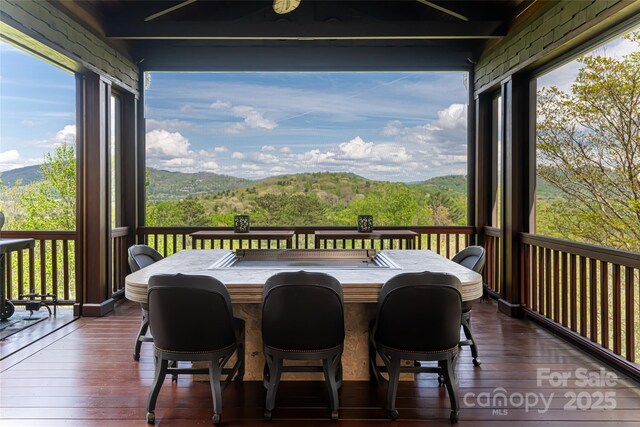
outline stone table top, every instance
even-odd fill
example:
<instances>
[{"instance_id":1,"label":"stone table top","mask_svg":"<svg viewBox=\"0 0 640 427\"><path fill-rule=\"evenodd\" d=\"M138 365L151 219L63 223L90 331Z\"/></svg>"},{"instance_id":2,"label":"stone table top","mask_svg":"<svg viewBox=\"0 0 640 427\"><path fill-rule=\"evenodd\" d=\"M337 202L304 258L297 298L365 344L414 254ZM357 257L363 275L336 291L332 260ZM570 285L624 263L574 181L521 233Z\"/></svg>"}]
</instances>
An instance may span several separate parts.
<instances>
[{"instance_id":1,"label":"stone table top","mask_svg":"<svg viewBox=\"0 0 640 427\"><path fill-rule=\"evenodd\" d=\"M230 252L227 250L183 250L136 272L126 276L125 296L128 300L147 304L147 289L149 277L156 274L174 274L178 273L211 276L216 278L226 285L233 303L261 303L263 285L268 278L277 273L278 269L244 269L240 268L208 269L211 265ZM434 252L427 250L387 250L381 251L402 269L381 269L354 270L322 268L320 269L306 268L305 271L320 271L336 277L343 286L344 298L345 303L377 303L380 289L384 283L397 274L408 272L419 272L423 271L444 272L457 276L462 284L461 292L463 301L470 301L481 297L483 292L482 276Z\"/></svg>"}]
</instances>

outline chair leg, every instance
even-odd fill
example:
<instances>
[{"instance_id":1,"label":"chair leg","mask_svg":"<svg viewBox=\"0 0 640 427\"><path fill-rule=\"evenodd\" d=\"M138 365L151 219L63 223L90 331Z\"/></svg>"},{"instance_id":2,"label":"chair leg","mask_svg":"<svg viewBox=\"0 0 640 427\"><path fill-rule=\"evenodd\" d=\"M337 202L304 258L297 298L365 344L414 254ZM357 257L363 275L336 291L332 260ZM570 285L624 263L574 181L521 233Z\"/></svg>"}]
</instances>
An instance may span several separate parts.
<instances>
[{"instance_id":1,"label":"chair leg","mask_svg":"<svg viewBox=\"0 0 640 427\"><path fill-rule=\"evenodd\" d=\"M443 369L445 383L450 400L451 410L450 420L453 424L458 422L459 407L458 392L458 383L455 374L455 369L456 357L444 360L441 365Z\"/></svg>"},{"instance_id":2,"label":"chair leg","mask_svg":"<svg viewBox=\"0 0 640 427\"><path fill-rule=\"evenodd\" d=\"M156 362L155 371L155 375L148 398L147 409L147 422L153 424L155 420L155 416L154 412L157 399L165 377L167 373L168 365L168 361L164 359L157 358Z\"/></svg>"},{"instance_id":3,"label":"chair leg","mask_svg":"<svg viewBox=\"0 0 640 427\"><path fill-rule=\"evenodd\" d=\"M267 367L269 374L269 381L267 389L265 409L264 416L265 420L270 420L272 411L275 407L275 400L281 376L283 360L275 356L265 353L265 357L267 361Z\"/></svg>"},{"instance_id":4,"label":"chair leg","mask_svg":"<svg viewBox=\"0 0 640 427\"><path fill-rule=\"evenodd\" d=\"M399 413L395 407L400 371L400 359L396 357L390 359L388 364L385 359L388 359L383 357L387 366L389 375L388 387L387 394L387 408L389 413L389 417L394 420L398 418Z\"/></svg>"},{"instance_id":5,"label":"chair leg","mask_svg":"<svg viewBox=\"0 0 640 427\"><path fill-rule=\"evenodd\" d=\"M213 420L213 424L219 424L221 420L222 404L221 375L221 368L219 360L211 360L208 362L209 368L210 382L212 394L213 406L213 413L214 411Z\"/></svg>"},{"instance_id":6,"label":"chair leg","mask_svg":"<svg viewBox=\"0 0 640 427\"><path fill-rule=\"evenodd\" d=\"M377 364L377 351L374 343L370 340L369 347L369 361L370 379L371 381L375 380L379 386L386 382L386 381L382 375L379 368Z\"/></svg>"},{"instance_id":7,"label":"chair leg","mask_svg":"<svg viewBox=\"0 0 640 427\"><path fill-rule=\"evenodd\" d=\"M338 418L339 403L338 388L336 378L338 374L337 370L340 370L341 356L341 352L329 358L323 360L323 368L325 377L325 381L329 393L331 410L331 420L337 420Z\"/></svg>"},{"instance_id":8,"label":"chair leg","mask_svg":"<svg viewBox=\"0 0 640 427\"><path fill-rule=\"evenodd\" d=\"M145 337L149 326L148 319L146 315L146 311L142 308L142 316L140 328L135 341L133 358L136 362L140 359L140 353L142 341L141 338Z\"/></svg>"},{"instance_id":9,"label":"chair leg","mask_svg":"<svg viewBox=\"0 0 640 427\"><path fill-rule=\"evenodd\" d=\"M465 314L467 315L463 315L461 323L463 328L464 333L467 340L470 341L470 346L472 354L474 367L480 366L481 362L478 359L478 351L477 346L473 337L470 325L471 322L470 313Z\"/></svg>"}]
</instances>

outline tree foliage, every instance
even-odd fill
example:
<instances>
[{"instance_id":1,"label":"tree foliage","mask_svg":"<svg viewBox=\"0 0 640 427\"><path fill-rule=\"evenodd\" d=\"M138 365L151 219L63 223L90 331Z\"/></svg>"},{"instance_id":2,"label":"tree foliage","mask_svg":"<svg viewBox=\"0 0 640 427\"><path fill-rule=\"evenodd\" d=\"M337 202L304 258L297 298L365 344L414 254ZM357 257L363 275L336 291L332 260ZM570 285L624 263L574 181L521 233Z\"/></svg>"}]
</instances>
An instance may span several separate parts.
<instances>
[{"instance_id":1,"label":"tree foliage","mask_svg":"<svg viewBox=\"0 0 640 427\"><path fill-rule=\"evenodd\" d=\"M13 212L9 217L11 229L46 230L74 230L76 225L76 165L74 145L63 144L56 147L53 152L46 153L41 167L43 179L25 186L16 185L9 190L9 201L13 203L12 207L6 206Z\"/></svg>"},{"instance_id":2,"label":"tree foliage","mask_svg":"<svg viewBox=\"0 0 640 427\"><path fill-rule=\"evenodd\" d=\"M541 90L538 94L537 150L538 156L538 173L566 195L545 208L550 217L545 219L547 229L561 237L640 252L640 50L619 59L601 56L587 56L578 60L581 64L578 75L569 92L552 87ZM640 32L629 36L633 42L640 43Z\"/></svg>"}]
</instances>

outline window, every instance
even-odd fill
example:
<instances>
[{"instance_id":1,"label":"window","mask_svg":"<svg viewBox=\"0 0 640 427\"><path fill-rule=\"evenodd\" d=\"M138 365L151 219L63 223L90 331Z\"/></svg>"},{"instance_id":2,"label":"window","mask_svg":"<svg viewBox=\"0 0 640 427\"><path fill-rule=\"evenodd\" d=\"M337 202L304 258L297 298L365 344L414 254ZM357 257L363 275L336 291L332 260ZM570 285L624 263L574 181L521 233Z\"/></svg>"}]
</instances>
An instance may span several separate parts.
<instances>
[{"instance_id":1,"label":"window","mask_svg":"<svg viewBox=\"0 0 640 427\"><path fill-rule=\"evenodd\" d=\"M492 167L493 193L492 226L500 228L502 217L502 182L503 178L502 167L503 129L502 125L503 121L502 106L502 96L499 95L493 98L492 107L492 155L493 169Z\"/></svg>"},{"instance_id":2,"label":"window","mask_svg":"<svg viewBox=\"0 0 640 427\"><path fill-rule=\"evenodd\" d=\"M566 239L640 252L640 97L640 80L637 75L640 68L640 33L637 29L627 35L620 37L589 53L537 78L536 145L537 160L536 221L536 233Z\"/></svg>"},{"instance_id":3,"label":"window","mask_svg":"<svg viewBox=\"0 0 640 427\"><path fill-rule=\"evenodd\" d=\"M111 227L114 228L122 225L121 198L121 158L122 120L122 101L120 95L114 92L111 96L110 109L110 140L109 144L110 162L110 195L111 217Z\"/></svg>"},{"instance_id":4,"label":"window","mask_svg":"<svg viewBox=\"0 0 640 427\"><path fill-rule=\"evenodd\" d=\"M467 90L465 86L466 72L435 73L353 73L320 73L152 73L147 79L146 102L147 224L153 226L206 225L232 225L234 214L250 214L252 225L355 225L358 214L373 214L375 225L465 225L467 220Z\"/></svg>"},{"instance_id":5,"label":"window","mask_svg":"<svg viewBox=\"0 0 640 427\"><path fill-rule=\"evenodd\" d=\"M0 80L0 179L4 188L0 195L0 208L6 215L5 229L18 230L75 230L76 216L75 99L75 79L72 73L58 68L0 40L0 60L2 76Z\"/></svg>"}]
</instances>

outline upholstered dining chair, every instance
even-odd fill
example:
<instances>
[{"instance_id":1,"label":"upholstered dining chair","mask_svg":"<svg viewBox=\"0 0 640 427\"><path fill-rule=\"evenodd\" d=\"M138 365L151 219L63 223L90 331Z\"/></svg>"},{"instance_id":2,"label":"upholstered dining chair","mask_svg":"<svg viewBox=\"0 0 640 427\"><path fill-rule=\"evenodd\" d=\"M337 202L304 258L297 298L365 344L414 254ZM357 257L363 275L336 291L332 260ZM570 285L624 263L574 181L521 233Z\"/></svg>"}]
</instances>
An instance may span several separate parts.
<instances>
[{"instance_id":1,"label":"upholstered dining chair","mask_svg":"<svg viewBox=\"0 0 640 427\"><path fill-rule=\"evenodd\" d=\"M214 277L177 274L174 275L154 275L149 279L148 298L149 311L148 315L149 325L154 338L155 372L154 379L149 393L147 407L147 423L154 423L156 401L167 373L172 374L209 374L213 404L213 424L220 424L222 412L222 392L234 377L242 382L244 373L245 321L233 317L231 301L227 288ZM178 368L178 361L208 361L208 368ZM237 357L232 369L224 367L235 353ZM169 367L169 361L176 361L175 367ZM221 381L221 375L226 375L225 381Z\"/></svg>"},{"instance_id":2,"label":"upholstered dining chair","mask_svg":"<svg viewBox=\"0 0 640 427\"><path fill-rule=\"evenodd\" d=\"M451 260L470 269L481 275L485 264L485 249L480 246L469 246L456 254ZM471 326L471 317L472 301L464 301L462 304L462 312L461 323L466 340L460 342L460 346L470 346L472 354L474 366L478 367L481 363L478 358L478 350L477 345L472 333Z\"/></svg>"},{"instance_id":3,"label":"upholstered dining chair","mask_svg":"<svg viewBox=\"0 0 640 427\"><path fill-rule=\"evenodd\" d=\"M154 249L146 245L134 245L128 248L128 261L131 271L135 272L156 262L164 258L162 255ZM133 359L137 361L140 359L140 354L141 344L144 342L152 342L153 338L145 336L148 330L148 304L141 304L141 312L142 316L140 328L134 345Z\"/></svg>"},{"instance_id":4,"label":"upholstered dining chair","mask_svg":"<svg viewBox=\"0 0 640 427\"><path fill-rule=\"evenodd\" d=\"M376 318L370 323L369 338L369 354L372 379L387 385L387 408L389 417L394 420L400 415L396 407L396 398L400 373L435 373L443 376L450 400L451 410L450 419L453 424L458 421L459 407L457 378L454 371L457 357L460 334L461 299L459 278L445 273L420 272L399 274L385 283L381 289ZM437 361L437 366L422 365L417 361ZM401 360L414 361L410 367L401 365ZM381 358L384 365L378 365L377 356ZM384 378L383 372L388 373L388 379Z\"/></svg>"},{"instance_id":5,"label":"upholstered dining chair","mask_svg":"<svg viewBox=\"0 0 640 427\"><path fill-rule=\"evenodd\" d=\"M282 372L323 372L329 394L332 420L338 420L339 401L338 392L342 382L342 370L341 359L345 334L344 321L344 305L342 288L338 280L328 274L299 271L279 273L269 278L265 284L263 294L262 329L263 348L266 361L265 372L265 386L267 390L264 418L270 420L274 409L276 396ZM294 365L284 366L283 360L313 360L322 359L322 366Z\"/></svg>"}]
</instances>

